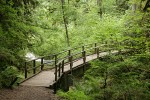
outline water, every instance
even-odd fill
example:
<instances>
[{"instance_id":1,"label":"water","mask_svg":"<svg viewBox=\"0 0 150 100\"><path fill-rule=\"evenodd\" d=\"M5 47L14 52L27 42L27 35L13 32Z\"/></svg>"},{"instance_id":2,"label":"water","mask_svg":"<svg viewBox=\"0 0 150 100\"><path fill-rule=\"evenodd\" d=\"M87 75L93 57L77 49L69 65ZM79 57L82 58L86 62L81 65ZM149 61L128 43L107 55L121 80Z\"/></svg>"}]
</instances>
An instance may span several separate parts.
<instances>
[{"instance_id":1,"label":"water","mask_svg":"<svg viewBox=\"0 0 150 100\"><path fill-rule=\"evenodd\" d=\"M29 52L24 56L28 59L26 60L32 60L36 59L38 60L35 61L40 62L41 62L41 59L38 59L37 59L38 57L34 55L36 54ZM52 60L43 60L44 63L52 63L54 61Z\"/></svg>"},{"instance_id":2,"label":"water","mask_svg":"<svg viewBox=\"0 0 150 100\"><path fill-rule=\"evenodd\" d=\"M31 60L38 58L33 54L34 53L29 52L24 56L28 59Z\"/></svg>"}]
</instances>

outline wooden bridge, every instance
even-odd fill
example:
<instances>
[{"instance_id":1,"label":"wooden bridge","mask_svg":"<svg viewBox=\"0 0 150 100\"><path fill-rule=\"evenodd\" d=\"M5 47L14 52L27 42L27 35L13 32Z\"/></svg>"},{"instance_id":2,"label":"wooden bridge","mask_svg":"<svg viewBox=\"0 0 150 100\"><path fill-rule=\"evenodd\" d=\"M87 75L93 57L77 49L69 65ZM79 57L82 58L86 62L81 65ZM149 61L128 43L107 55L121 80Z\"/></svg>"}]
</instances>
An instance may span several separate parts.
<instances>
[{"instance_id":1,"label":"wooden bridge","mask_svg":"<svg viewBox=\"0 0 150 100\"><path fill-rule=\"evenodd\" d=\"M72 48L61 52L56 54L46 56L42 57L29 61L25 62L25 66L24 70L25 80L19 85L34 86L39 86L48 87L52 86L58 82L58 81L62 76L65 72L70 71L71 74L72 72L72 70L78 66L81 65L83 65L83 71L86 69L84 65L88 62L95 59L108 55L110 53L115 53L119 52L115 50L114 47L115 46L105 45L100 45L97 43L93 43L95 44L90 44L77 47ZM56 86L54 88L56 91ZM112 48L113 48L113 49L109 49Z\"/></svg>"}]
</instances>

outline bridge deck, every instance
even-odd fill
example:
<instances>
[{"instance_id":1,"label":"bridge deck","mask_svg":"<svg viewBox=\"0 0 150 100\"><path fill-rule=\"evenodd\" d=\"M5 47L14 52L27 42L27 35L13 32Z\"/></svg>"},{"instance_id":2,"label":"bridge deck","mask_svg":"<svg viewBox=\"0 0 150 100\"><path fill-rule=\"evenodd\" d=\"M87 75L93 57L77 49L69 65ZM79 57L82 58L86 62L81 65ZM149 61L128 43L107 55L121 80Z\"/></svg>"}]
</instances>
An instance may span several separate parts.
<instances>
[{"instance_id":1,"label":"bridge deck","mask_svg":"<svg viewBox=\"0 0 150 100\"><path fill-rule=\"evenodd\" d=\"M51 69L53 70L43 71L41 72L35 76L27 80L20 84L20 85L33 86L39 86L48 87L53 84L55 79L55 74L54 76L55 69ZM88 62L97 58L97 54L94 54L86 57L86 62ZM82 64L83 64L83 59L81 59L73 63L73 68ZM64 67L64 71L66 71L70 70L70 65L69 64L65 66ZM104 56L108 54L108 52L102 52L104 53L100 53L99 56L100 57ZM114 52L110 52L113 53L117 53L117 51L112 51Z\"/></svg>"}]
</instances>

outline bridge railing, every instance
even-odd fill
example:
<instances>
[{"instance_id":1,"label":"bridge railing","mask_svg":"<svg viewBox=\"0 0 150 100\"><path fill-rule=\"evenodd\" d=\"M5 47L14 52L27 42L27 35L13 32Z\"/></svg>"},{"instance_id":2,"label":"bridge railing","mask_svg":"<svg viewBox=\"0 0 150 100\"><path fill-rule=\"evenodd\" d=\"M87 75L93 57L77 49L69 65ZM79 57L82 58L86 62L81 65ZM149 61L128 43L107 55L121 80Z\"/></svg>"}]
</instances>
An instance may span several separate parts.
<instances>
[{"instance_id":1,"label":"bridge railing","mask_svg":"<svg viewBox=\"0 0 150 100\"><path fill-rule=\"evenodd\" d=\"M61 76L61 74L62 76L65 69L65 65L66 63L69 64L69 68L70 66L69 70L72 72L73 67L73 63L79 60L84 59L82 60L84 65L85 63L86 65L86 57L90 55L96 54L98 58L99 56L99 47L97 43L93 43L95 44L91 44L78 47L80 48L80 51L76 52L71 52L75 49L69 49L68 51L68 55L61 59L55 60L56 61L55 64L55 81L57 81ZM68 62L64 62L67 60L68 60ZM85 67L82 69L85 70Z\"/></svg>"},{"instance_id":2,"label":"bridge railing","mask_svg":"<svg viewBox=\"0 0 150 100\"><path fill-rule=\"evenodd\" d=\"M25 79L33 76L37 74L43 70L45 66L52 66L52 68L55 64L53 63L55 62L54 59L54 55L48 55L50 56L46 56L31 60L32 61L26 61L25 64L24 71L25 77Z\"/></svg>"},{"instance_id":3,"label":"bridge railing","mask_svg":"<svg viewBox=\"0 0 150 100\"><path fill-rule=\"evenodd\" d=\"M51 68L49 67L50 65L52 69L53 68L55 68L55 80L56 82L58 78L62 76L61 75L64 71L64 66L68 64L69 64L70 68L70 70L72 70L73 64L74 62L79 60L82 59L83 59L83 64L87 63L86 62L86 56L93 55L93 54L97 54L97 57L99 57L99 52L102 52L112 50L108 47L110 47L110 45L102 45L98 43L92 43L94 44L89 44L83 45L65 50L61 52L51 55L40 57L36 59L30 60L32 61L26 61L25 64L24 71L25 75L25 79L28 78L29 78L39 73L43 70L47 68Z\"/></svg>"}]
</instances>

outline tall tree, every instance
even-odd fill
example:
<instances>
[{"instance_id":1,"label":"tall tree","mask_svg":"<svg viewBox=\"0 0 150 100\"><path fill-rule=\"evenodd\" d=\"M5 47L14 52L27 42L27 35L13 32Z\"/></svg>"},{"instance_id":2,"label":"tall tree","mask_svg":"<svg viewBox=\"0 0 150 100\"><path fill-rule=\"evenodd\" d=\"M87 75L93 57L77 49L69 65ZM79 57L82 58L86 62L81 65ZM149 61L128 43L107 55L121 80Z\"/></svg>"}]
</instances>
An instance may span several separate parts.
<instances>
[{"instance_id":1,"label":"tall tree","mask_svg":"<svg viewBox=\"0 0 150 100\"><path fill-rule=\"evenodd\" d=\"M31 3L32 4L29 0L28 3L24 1L17 1L16 3L16 0L0 0L0 48L0 62L3 62L1 63L0 64L0 70L4 70L7 66L12 65L14 65L20 67L19 64L19 62L22 58L19 56L24 54L20 54L20 51L22 51L26 49L29 43L29 38L30 40L32 36L35 32L35 31L32 26L28 23L31 22L31 19L28 18L29 12L27 14L26 10L28 9L24 7ZM26 15L25 13L26 12Z\"/></svg>"},{"instance_id":2,"label":"tall tree","mask_svg":"<svg viewBox=\"0 0 150 100\"><path fill-rule=\"evenodd\" d=\"M68 48L70 46L69 37L68 31L68 27L67 24L68 24L66 15L65 14L65 5L64 7L65 3L65 0L61 0L62 13L64 24L66 33L66 37Z\"/></svg>"},{"instance_id":3,"label":"tall tree","mask_svg":"<svg viewBox=\"0 0 150 100\"><path fill-rule=\"evenodd\" d=\"M103 12L102 9L102 2L104 1L100 0L97 0L97 4L99 9L98 13L100 16L101 19L102 17Z\"/></svg>"}]
</instances>

